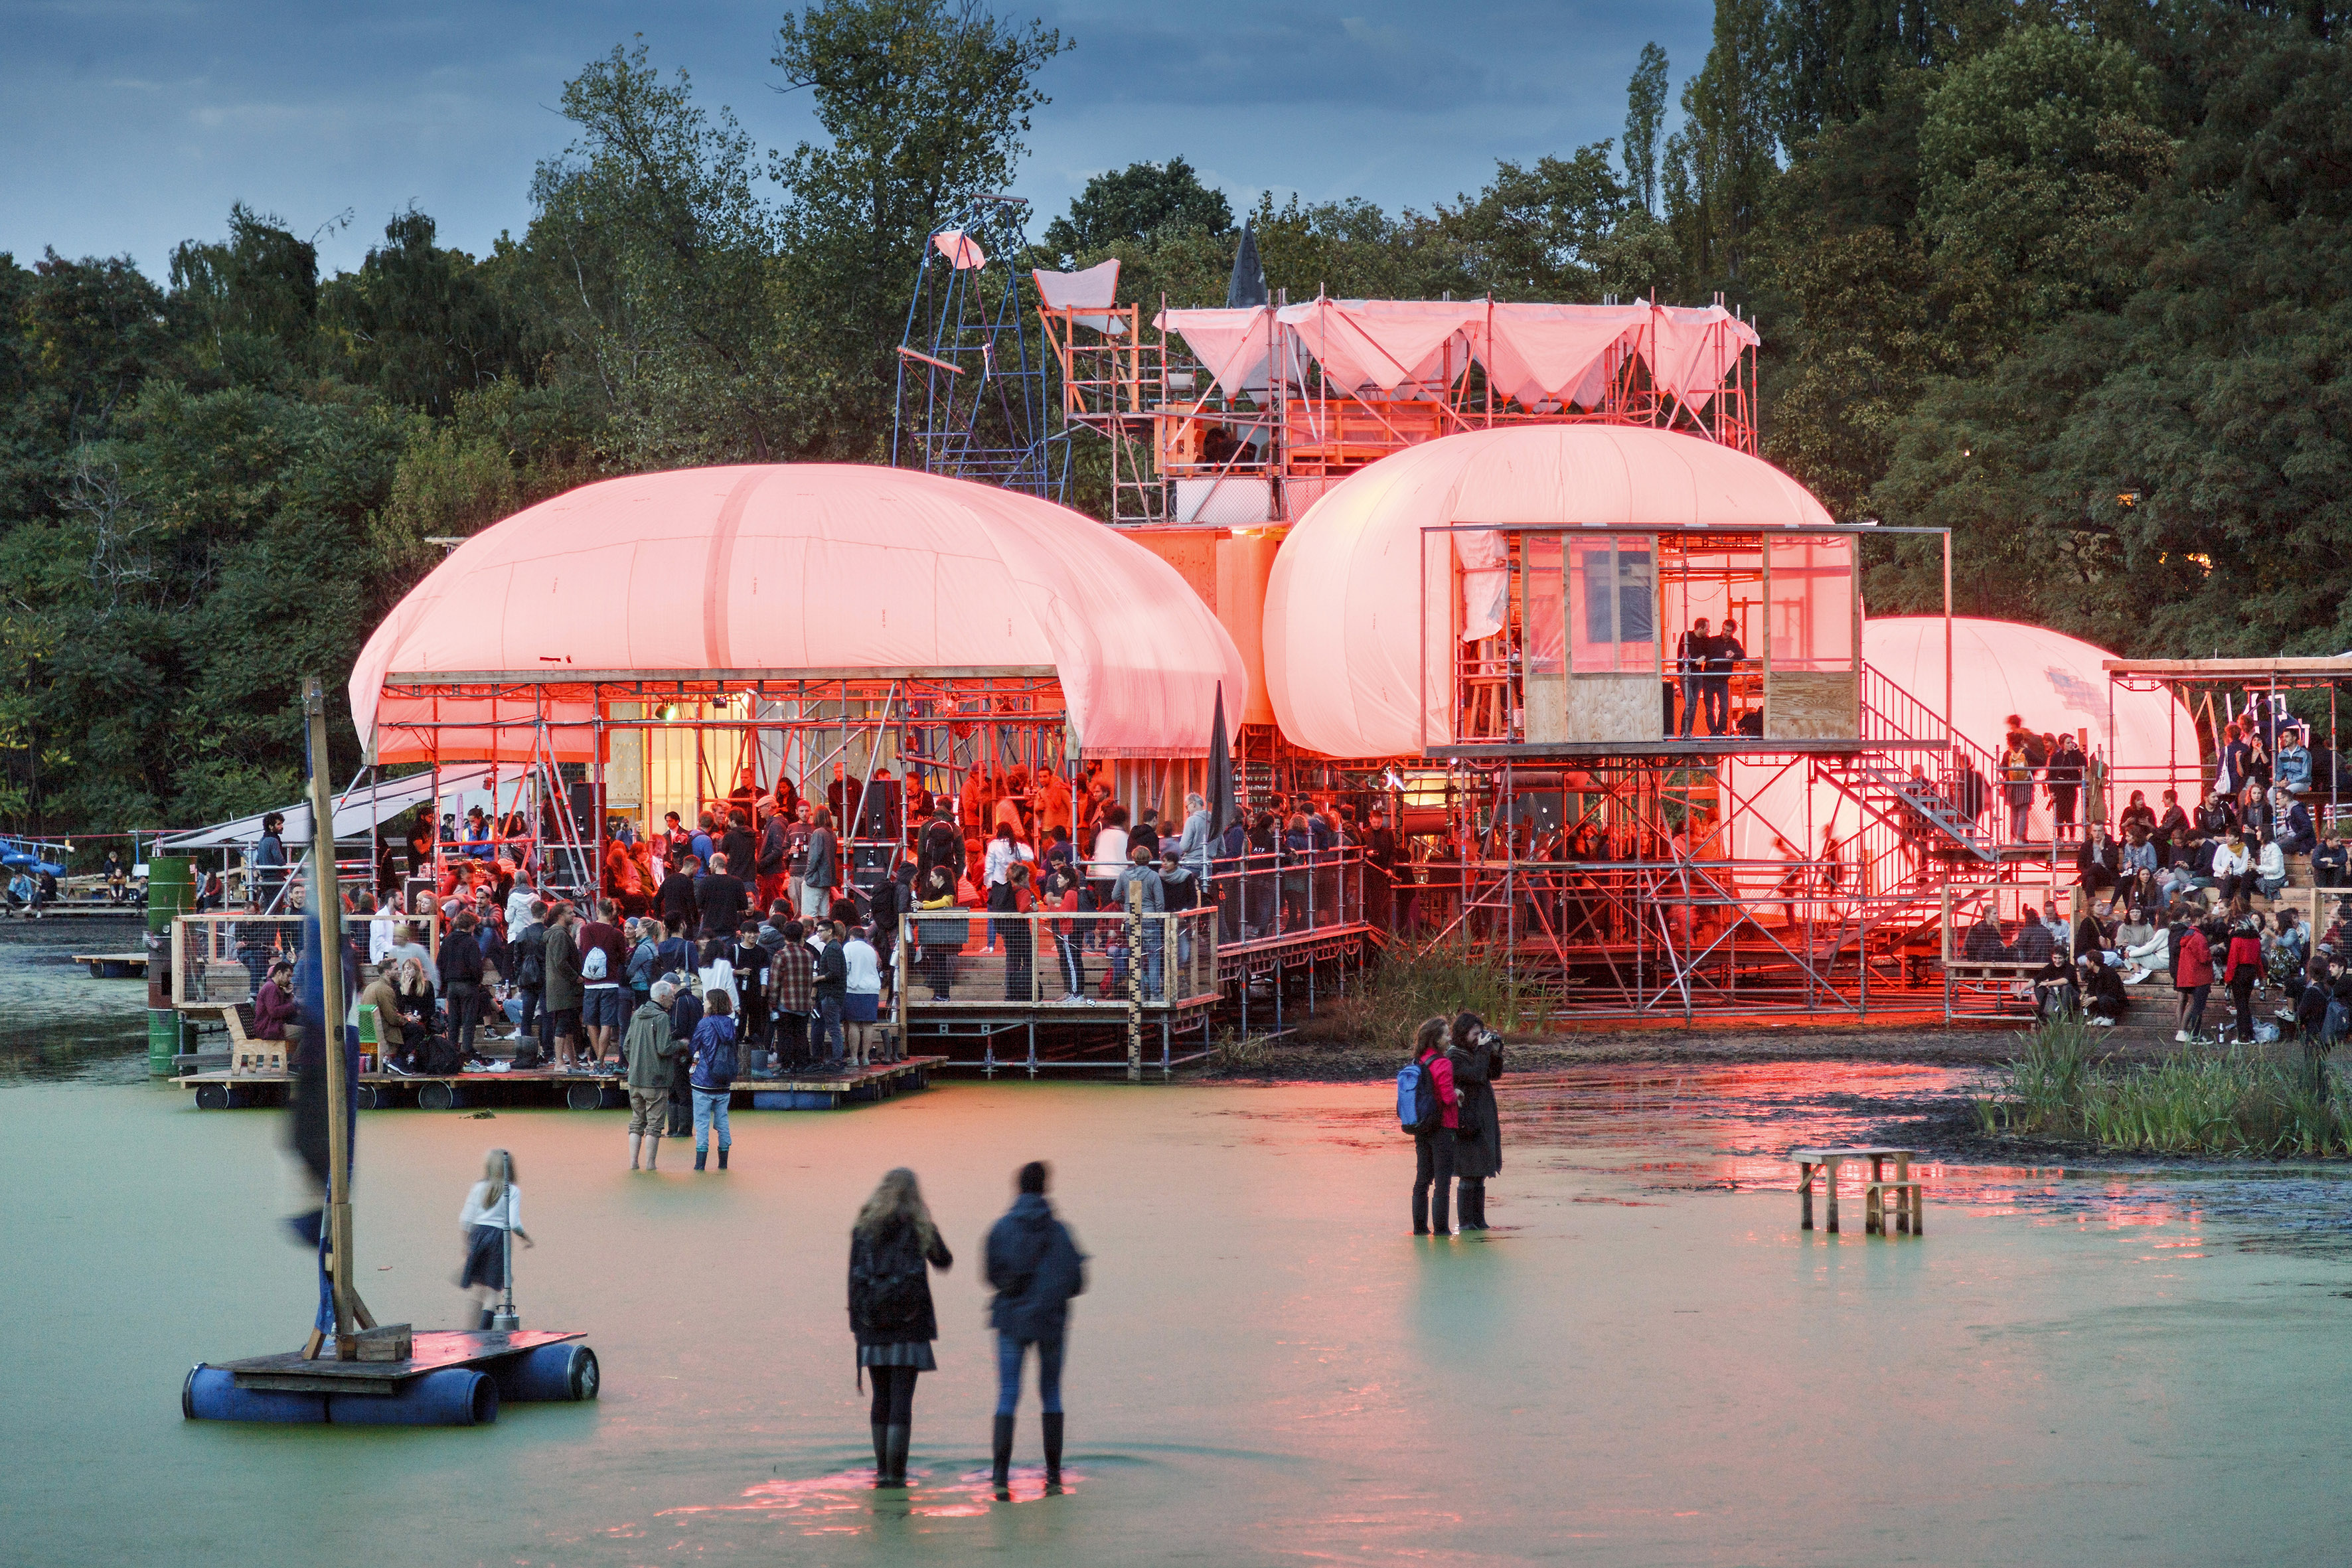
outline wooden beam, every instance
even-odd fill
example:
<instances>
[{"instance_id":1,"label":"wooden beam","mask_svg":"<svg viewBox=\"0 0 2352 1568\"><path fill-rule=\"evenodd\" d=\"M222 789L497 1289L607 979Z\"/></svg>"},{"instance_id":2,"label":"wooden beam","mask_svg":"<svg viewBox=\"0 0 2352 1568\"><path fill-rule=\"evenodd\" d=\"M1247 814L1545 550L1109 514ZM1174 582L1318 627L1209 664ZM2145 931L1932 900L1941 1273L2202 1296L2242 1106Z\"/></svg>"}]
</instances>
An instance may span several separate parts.
<instances>
[{"instance_id":1,"label":"wooden beam","mask_svg":"<svg viewBox=\"0 0 2352 1568\"><path fill-rule=\"evenodd\" d=\"M384 687L400 689L464 686L560 686L636 682L672 684L682 682L745 683L773 681L940 679L1052 678L1057 673L1054 666L990 667L885 667L793 669L586 669L560 665L547 665L527 669L386 674Z\"/></svg>"},{"instance_id":2,"label":"wooden beam","mask_svg":"<svg viewBox=\"0 0 2352 1568\"><path fill-rule=\"evenodd\" d=\"M2352 656L2308 658L2226 658L2165 660L2103 659L2102 668L2113 675L2221 680L2296 675L2337 676L2352 679Z\"/></svg>"}]
</instances>

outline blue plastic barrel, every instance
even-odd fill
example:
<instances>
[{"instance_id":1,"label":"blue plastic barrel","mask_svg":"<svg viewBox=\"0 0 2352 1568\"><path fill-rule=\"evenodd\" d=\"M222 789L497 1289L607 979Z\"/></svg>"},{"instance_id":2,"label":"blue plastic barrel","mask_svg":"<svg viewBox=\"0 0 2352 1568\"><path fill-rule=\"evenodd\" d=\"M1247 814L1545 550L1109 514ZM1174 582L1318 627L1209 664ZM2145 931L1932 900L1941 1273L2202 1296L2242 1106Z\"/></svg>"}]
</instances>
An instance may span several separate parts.
<instances>
[{"instance_id":1,"label":"blue plastic barrel","mask_svg":"<svg viewBox=\"0 0 2352 1568\"><path fill-rule=\"evenodd\" d=\"M592 1348L575 1342L542 1345L494 1363L493 1371L501 1400L520 1402L593 1400L597 1397L600 1382L599 1363Z\"/></svg>"},{"instance_id":2,"label":"blue plastic barrel","mask_svg":"<svg viewBox=\"0 0 2352 1568\"><path fill-rule=\"evenodd\" d=\"M467 1368L446 1368L407 1380L392 1394L336 1394L325 1396L328 1421L337 1425L415 1426L485 1426L496 1420L499 1395L496 1383L485 1373Z\"/></svg>"},{"instance_id":3,"label":"blue plastic barrel","mask_svg":"<svg viewBox=\"0 0 2352 1568\"><path fill-rule=\"evenodd\" d=\"M231 1372L197 1363L188 1374L183 1389L183 1414L186 1419L293 1424L315 1424L326 1421L325 1396L316 1394L236 1388Z\"/></svg>"}]
</instances>

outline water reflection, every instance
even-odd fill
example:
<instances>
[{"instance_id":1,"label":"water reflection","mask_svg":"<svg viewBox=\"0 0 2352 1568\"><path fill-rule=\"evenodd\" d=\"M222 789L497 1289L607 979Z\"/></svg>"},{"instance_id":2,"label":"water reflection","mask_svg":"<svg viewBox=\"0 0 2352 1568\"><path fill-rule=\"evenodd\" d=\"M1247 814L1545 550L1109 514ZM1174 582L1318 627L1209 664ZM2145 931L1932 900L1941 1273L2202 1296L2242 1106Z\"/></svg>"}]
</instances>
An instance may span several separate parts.
<instances>
[{"instance_id":1,"label":"water reflection","mask_svg":"<svg viewBox=\"0 0 2352 1568\"><path fill-rule=\"evenodd\" d=\"M989 1470L972 1470L941 1478L916 1463L908 1471L913 1485L906 1490L875 1490L871 1468L854 1468L811 1478L773 1479L747 1488L734 1501L679 1506L663 1510L657 1517L685 1521L699 1515L773 1514L784 1517L812 1536L863 1533L881 1520L966 1518L984 1515L994 1508L1037 1503L1073 1492L1087 1479L1084 1472L1066 1465L1058 1489L1049 1494L1042 1465L1012 1467L1007 1495L999 1498Z\"/></svg>"}]
</instances>

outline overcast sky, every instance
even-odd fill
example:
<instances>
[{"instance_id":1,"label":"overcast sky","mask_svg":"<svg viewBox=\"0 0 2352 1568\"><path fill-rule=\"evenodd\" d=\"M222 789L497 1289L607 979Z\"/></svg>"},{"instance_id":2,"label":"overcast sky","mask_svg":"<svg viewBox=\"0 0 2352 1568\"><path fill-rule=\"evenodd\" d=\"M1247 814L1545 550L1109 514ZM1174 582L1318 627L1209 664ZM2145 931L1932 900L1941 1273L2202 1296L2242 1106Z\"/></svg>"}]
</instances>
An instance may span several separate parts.
<instances>
[{"instance_id":1,"label":"overcast sky","mask_svg":"<svg viewBox=\"0 0 2352 1568\"><path fill-rule=\"evenodd\" d=\"M159 279L176 240L221 235L230 202L240 199L320 239L326 270L355 266L391 214L413 203L438 220L443 241L479 253L503 230L525 228L531 167L571 139L553 106L568 76L639 31L664 69L685 67L705 105L730 104L761 146L788 147L815 131L804 98L779 95L769 58L782 5L712 0L525 5L508 0L409 0L398 5L303 0L0 0L0 247L29 264L47 245L68 256L127 253ZM1097 171L1181 153L1241 208L1262 190L1424 207L1483 184L1498 157L1523 161L1622 132L1625 84L1643 41L1666 47L1676 88L1702 62L1713 0L1454 5L1370 0L1192 0L1178 5L1082 0L1006 1L1000 15L1039 16L1078 46L1050 67L1019 190L1039 206L1034 234Z\"/></svg>"}]
</instances>

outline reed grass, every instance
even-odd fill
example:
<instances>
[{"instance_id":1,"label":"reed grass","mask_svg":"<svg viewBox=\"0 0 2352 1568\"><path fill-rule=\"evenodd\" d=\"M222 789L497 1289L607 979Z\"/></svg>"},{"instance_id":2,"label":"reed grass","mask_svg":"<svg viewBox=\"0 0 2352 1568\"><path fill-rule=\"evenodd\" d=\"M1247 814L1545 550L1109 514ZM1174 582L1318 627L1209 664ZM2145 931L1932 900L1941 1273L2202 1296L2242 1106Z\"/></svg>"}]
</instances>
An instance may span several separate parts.
<instances>
[{"instance_id":1,"label":"reed grass","mask_svg":"<svg viewBox=\"0 0 2352 1568\"><path fill-rule=\"evenodd\" d=\"M1297 1039L1351 1044L1395 1054L1408 1053L1420 1023L1433 1015L1451 1017L1464 1010L1479 1015L1491 1027L1508 1035L1520 1024L1520 992L1500 963L1454 953L1391 953L1383 956L1362 983L1341 996L1319 1002L1314 1014L1298 1020L1294 1032Z\"/></svg>"},{"instance_id":2,"label":"reed grass","mask_svg":"<svg viewBox=\"0 0 2352 1568\"><path fill-rule=\"evenodd\" d=\"M2003 1068L2003 1081L1993 1094L1972 1102L1979 1127L1990 1135L2090 1143L2118 1152L2279 1157L2352 1155L2352 1089L2314 1057L2293 1062L2271 1059L2238 1045L2187 1051L2158 1063L2135 1063L2094 1054L2089 1029L2071 1019L2050 1022L2021 1037L2021 1053Z\"/></svg>"}]
</instances>

